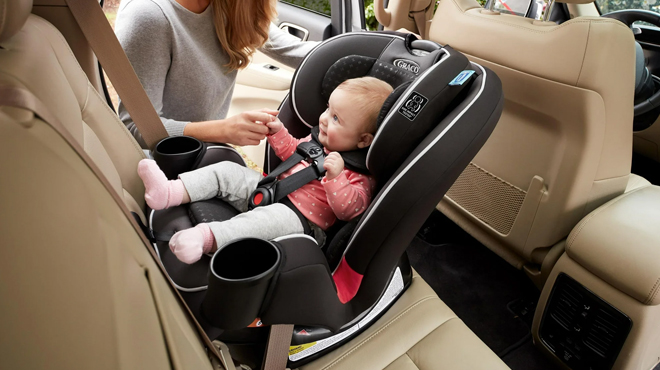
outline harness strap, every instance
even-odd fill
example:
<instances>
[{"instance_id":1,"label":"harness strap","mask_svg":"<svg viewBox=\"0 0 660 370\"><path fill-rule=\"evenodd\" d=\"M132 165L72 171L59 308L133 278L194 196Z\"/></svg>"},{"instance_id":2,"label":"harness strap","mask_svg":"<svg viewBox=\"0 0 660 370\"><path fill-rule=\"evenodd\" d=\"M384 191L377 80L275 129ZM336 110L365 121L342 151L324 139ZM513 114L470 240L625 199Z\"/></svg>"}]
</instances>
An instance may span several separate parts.
<instances>
[{"instance_id":1,"label":"harness strap","mask_svg":"<svg viewBox=\"0 0 660 370\"><path fill-rule=\"evenodd\" d=\"M251 195L248 204L248 208L252 209L256 207L276 203L284 199L287 195L308 183L316 179L320 179L325 173L323 166L325 155L323 148L315 139L311 141L300 143L294 153L281 164L272 172L258 183L257 189ZM289 170L302 161L308 161L311 165L281 180L276 177Z\"/></svg>"}]
</instances>

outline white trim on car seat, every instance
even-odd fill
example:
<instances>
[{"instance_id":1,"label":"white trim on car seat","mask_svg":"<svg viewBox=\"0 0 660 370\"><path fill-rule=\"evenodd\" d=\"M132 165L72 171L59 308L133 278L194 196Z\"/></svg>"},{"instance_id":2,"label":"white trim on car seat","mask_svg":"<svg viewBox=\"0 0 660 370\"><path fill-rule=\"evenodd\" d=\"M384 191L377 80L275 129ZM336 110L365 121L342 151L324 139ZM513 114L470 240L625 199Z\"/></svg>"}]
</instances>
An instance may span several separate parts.
<instances>
[{"instance_id":1,"label":"white trim on car seat","mask_svg":"<svg viewBox=\"0 0 660 370\"><path fill-rule=\"evenodd\" d=\"M179 286L167 273L167 277L178 290L186 292L196 292L206 290L208 287L208 285L192 288L187 288ZM151 210L149 217L149 224L148 226L150 230L153 230L153 218L156 210ZM160 253L157 247L157 243L151 243L158 257L161 264L163 264Z\"/></svg>"},{"instance_id":2,"label":"white trim on car seat","mask_svg":"<svg viewBox=\"0 0 660 370\"><path fill-rule=\"evenodd\" d=\"M401 271L399 267L397 267L384 293L368 314L363 318L349 328L335 335L316 341L310 346L299 352L289 356L289 361L297 361L310 356L338 343L359 331L368 325L393 302L396 298L400 296L404 288L404 283Z\"/></svg>"},{"instance_id":3,"label":"white trim on car seat","mask_svg":"<svg viewBox=\"0 0 660 370\"><path fill-rule=\"evenodd\" d=\"M283 236L272 239L272 241L279 242L279 241L303 237L301 238L306 238L312 241L316 244L318 245L317 240L312 237L306 234L292 234Z\"/></svg>"},{"instance_id":4,"label":"white trim on car seat","mask_svg":"<svg viewBox=\"0 0 660 370\"><path fill-rule=\"evenodd\" d=\"M391 108L388 114L385 118L380 126L377 131L367 153L366 159L366 163L367 169L369 169L368 165L369 161L369 156L374 145L383 129L387 124L392 116L396 113L403 104L410 94L410 92L406 97L406 99L404 99L402 94L398 101L397 105L395 107ZM451 56L450 52L443 48L440 50L444 51L444 56L440 60L418 77L414 81L406 90L411 92L415 89L422 79L445 61Z\"/></svg>"},{"instance_id":5,"label":"white trim on car seat","mask_svg":"<svg viewBox=\"0 0 660 370\"><path fill-rule=\"evenodd\" d=\"M385 197L385 196L399 180L421 157L425 155L427 151L437 143L444 135L464 114L480 97L485 87L487 76L486 70L481 66L475 63L470 63L473 65L481 69L483 78L481 86L479 91L469 104L456 116L442 132L438 134L434 140L430 143L413 159L379 195L378 199L371 207L370 211L362 221L357 229L352 235L345 250L344 249L343 256L344 256L350 248L355 237L367 222L371 215ZM333 274L335 272L337 268L334 269Z\"/></svg>"},{"instance_id":6,"label":"white trim on car seat","mask_svg":"<svg viewBox=\"0 0 660 370\"><path fill-rule=\"evenodd\" d=\"M315 47L303 60L298 68L299 70L304 66L310 55L320 47L326 43L337 39L346 36L358 34L362 34L371 36L384 37L395 38L405 40L404 38L396 35L382 34L378 34L370 32L351 32L349 33L345 33L324 41ZM311 128L314 127L306 122L298 111L296 104L295 93L298 76L299 73L296 73L290 91L292 105L296 114L302 123Z\"/></svg>"}]
</instances>

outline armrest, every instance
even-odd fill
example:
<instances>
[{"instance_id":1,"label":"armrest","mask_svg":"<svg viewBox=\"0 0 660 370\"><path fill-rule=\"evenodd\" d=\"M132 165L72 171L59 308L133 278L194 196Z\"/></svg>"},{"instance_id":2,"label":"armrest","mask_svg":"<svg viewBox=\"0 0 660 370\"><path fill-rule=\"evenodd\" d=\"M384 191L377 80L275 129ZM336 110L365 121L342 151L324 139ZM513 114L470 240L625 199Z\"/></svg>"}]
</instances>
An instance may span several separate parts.
<instances>
[{"instance_id":1,"label":"armrest","mask_svg":"<svg viewBox=\"0 0 660 370\"><path fill-rule=\"evenodd\" d=\"M622 195L595 210L582 220L573 230L567 239L566 250L568 256L595 275L616 288L646 305L658 305L660 301L660 229L660 186L647 186Z\"/></svg>"}]
</instances>

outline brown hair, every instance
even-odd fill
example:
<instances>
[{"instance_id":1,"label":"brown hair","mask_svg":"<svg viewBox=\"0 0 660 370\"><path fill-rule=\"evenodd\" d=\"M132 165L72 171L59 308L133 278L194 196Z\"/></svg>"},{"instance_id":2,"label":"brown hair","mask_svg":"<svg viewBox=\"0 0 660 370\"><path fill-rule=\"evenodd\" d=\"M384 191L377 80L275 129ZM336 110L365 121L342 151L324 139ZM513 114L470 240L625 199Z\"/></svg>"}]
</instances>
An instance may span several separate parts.
<instances>
[{"instance_id":1,"label":"brown hair","mask_svg":"<svg viewBox=\"0 0 660 370\"><path fill-rule=\"evenodd\" d=\"M225 66L231 71L244 68L248 65L250 56L268 40L268 31L270 23L276 16L275 2L271 0L212 0L214 23L218 38L223 49L229 55L229 62Z\"/></svg>"},{"instance_id":2,"label":"brown hair","mask_svg":"<svg viewBox=\"0 0 660 370\"><path fill-rule=\"evenodd\" d=\"M373 77L366 76L366 77L355 78L346 80L340 84L337 88L352 94L352 97L357 105L364 107L366 125L365 130L370 133L375 133L377 120L379 114L383 104L393 90L392 86L386 82Z\"/></svg>"}]
</instances>

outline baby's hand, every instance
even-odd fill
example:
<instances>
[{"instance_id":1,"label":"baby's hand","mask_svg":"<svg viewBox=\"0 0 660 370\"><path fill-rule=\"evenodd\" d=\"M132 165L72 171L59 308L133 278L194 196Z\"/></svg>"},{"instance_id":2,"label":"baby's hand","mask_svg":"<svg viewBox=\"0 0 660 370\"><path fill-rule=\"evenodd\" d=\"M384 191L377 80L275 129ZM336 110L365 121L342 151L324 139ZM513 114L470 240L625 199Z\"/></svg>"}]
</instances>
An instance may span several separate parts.
<instances>
[{"instance_id":1,"label":"baby's hand","mask_svg":"<svg viewBox=\"0 0 660 370\"><path fill-rule=\"evenodd\" d=\"M276 117L274 117L273 121L265 123L269 130L268 135L272 135L278 132L282 129L283 125L283 123Z\"/></svg>"},{"instance_id":2,"label":"baby's hand","mask_svg":"<svg viewBox=\"0 0 660 370\"><path fill-rule=\"evenodd\" d=\"M344 167L344 160L338 152L331 152L325 157L324 162L324 169L326 169L326 179L330 180L335 178L343 171Z\"/></svg>"}]
</instances>

